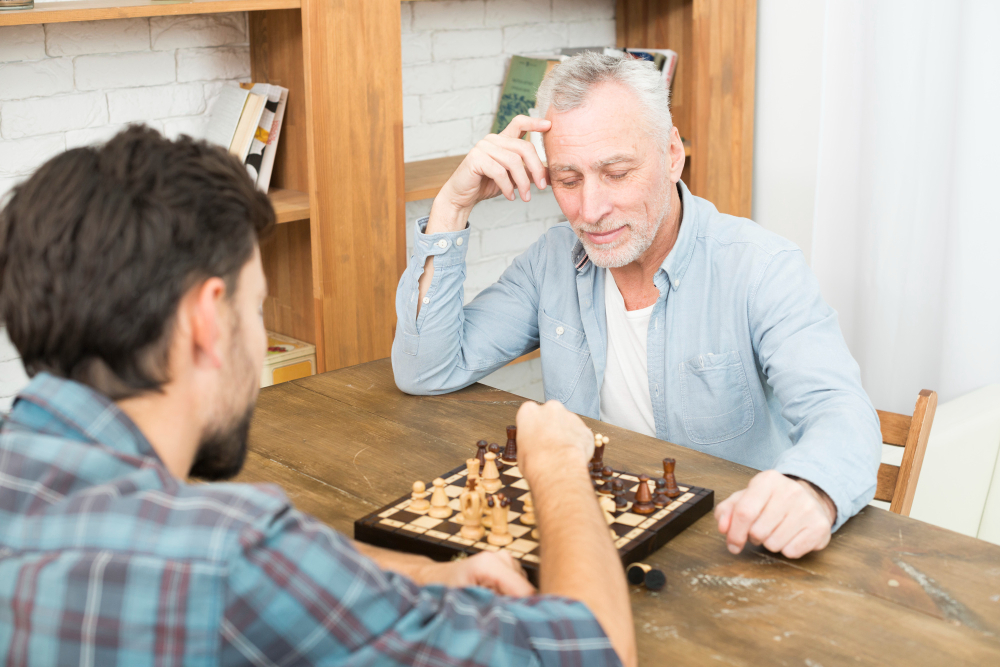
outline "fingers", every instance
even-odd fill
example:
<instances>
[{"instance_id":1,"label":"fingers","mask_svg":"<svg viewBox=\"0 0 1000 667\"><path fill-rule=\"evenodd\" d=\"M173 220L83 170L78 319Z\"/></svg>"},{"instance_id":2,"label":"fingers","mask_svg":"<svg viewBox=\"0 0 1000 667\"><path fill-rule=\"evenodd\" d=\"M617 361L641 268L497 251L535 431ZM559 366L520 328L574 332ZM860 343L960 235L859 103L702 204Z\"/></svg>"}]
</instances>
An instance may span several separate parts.
<instances>
[{"instance_id":1,"label":"fingers","mask_svg":"<svg viewBox=\"0 0 1000 667\"><path fill-rule=\"evenodd\" d=\"M736 502L732 510L732 517L728 530L726 531L728 548L731 553L738 554L746 544L750 529L761 513L770 497L771 489L770 485L753 483L759 476L753 479L744 493Z\"/></svg>"},{"instance_id":2,"label":"fingers","mask_svg":"<svg viewBox=\"0 0 1000 667\"><path fill-rule=\"evenodd\" d=\"M536 594L536 588L527 580L521 567L510 555L504 552L482 552L466 560L470 584L488 588L501 595L516 597L524 597Z\"/></svg>"},{"instance_id":3,"label":"fingers","mask_svg":"<svg viewBox=\"0 0 1000 667\"><path fill-rule=\"evenodd\" d=\"M781 549L781 553L786 557L792 559L797 559L813 551L821 550L827 546L831 538L831 534L828 530L814 526L805 528L797 534Z\"/></svg>"},{"instance_id":4,"label":"fingers","mask_svg":"<svg viewBox=\"0 0 1000 667\"><path fill-rule=\"evenodd\" d=\"M499 135L492 135L486 138L499 146L518 154L531 176L533 182L542 190L546 187L547 168L542 163L535 148L530 142L519 139L513 139Z\"/></svg>"},{"instance_id":5,"label":"fingers","mask_svg":"<svg viewBox=\"0 0 1000 667\"><path fill-rule=\"evenodd\" d=\"M525 132L533 131L538 132L544 132L550 129L551 125L551 121L544 119L537 119L523 115L519 115L514 117L508 125L500 134L500 136L516 138L520 138Z\"/></svg>"},{"instance_id":6,"label":"fingers","mask_svg":"<svg viewBox=\"0 0 1000 667\"><path fill-rule=\"evenodd\" d=\"M477 159L473 165L473 171L492 180L508 200L514 200L514 186L511 180L511 176L503 165L498 162L484 150L481 159ZM489 142L479 142L486 145Z\"/></svg>"},{"instance_id":7,"label":"fingers","mask_svg":"<svg viewBox=\"0 0 1000 667\"><path fill-rule=\"evenodd\" d=\"M522 201L528 201L530 197L530 190L531 182L521 155L514 151L487 140L480 143L480 148L491 158L502 166L513 181L520 193ZM518 140L521 144L525 142Z\"/></svg>"},{"instance_id":8,"label":"fingers","mask_svg":"<svg viewBox=\"0 0 1000 667\"><path fill-rule=\"evenodd\" d=\"M733 509L737 502L744 494L746 490L742 490L734 493L728 498L717 506L714 511L714 515L718 523L718 529L720 533L727 533L731 524L732 514Z\"/></svg>"}]
</instances>

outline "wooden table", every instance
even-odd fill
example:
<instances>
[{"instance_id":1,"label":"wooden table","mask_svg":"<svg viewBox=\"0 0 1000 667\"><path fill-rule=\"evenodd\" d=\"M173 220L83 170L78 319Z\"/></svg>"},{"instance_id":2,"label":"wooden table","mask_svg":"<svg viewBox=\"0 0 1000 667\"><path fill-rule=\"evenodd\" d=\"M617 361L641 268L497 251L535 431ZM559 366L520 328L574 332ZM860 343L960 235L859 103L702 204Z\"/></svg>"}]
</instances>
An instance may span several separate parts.
<instances>
[{"instance_id":1,"label":"wooden table","mask_svg":"<svg viewBox=\"0 0 1000 667\"><path fill-rule=\"evenodd\" d=\"M658 594L634 586L631 593L641 665L823 665L1000 664L1000 547L875 508L867 508L837 532L826 550L793 562L757 549L731 556L708 514L649 559L667 574L669 586ZM258 403L247 464L240 481L270 481L282 486L297 506L351 536L354 520L406 493L415 479L428 480L460 464L474 452L476 439L501 440L523 398L479 385L441 397L412 397L397 391L387 359L263 389ZM715 489L717 501L744 487L755 471L750 468L588 419L588 425L612 437L604 460L619 469L656 471L663 456L676 457L679 481Z\"/></svg>"}]
</instances>

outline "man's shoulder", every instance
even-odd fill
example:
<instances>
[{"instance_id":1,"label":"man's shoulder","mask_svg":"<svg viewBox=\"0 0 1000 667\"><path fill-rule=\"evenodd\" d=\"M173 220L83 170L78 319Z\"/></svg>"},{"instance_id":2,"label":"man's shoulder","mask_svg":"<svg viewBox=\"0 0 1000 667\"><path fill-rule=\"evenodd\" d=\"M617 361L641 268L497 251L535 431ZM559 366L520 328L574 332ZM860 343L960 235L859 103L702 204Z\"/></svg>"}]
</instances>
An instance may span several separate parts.
<instances>
[{"instance_id":1,"label":"man's shoulder","mask_svg":"<svg viewBox=\"0 0 1000 667\"><path fill-rule=\"evenodd\" d=\"M792 241L766 229L754 221L749 219L718 212L716 208L704 200L700 200L702 221L698 233L699 242L712 242L721 246L730 246L770 256L785 252L800 250Z\"/></svg>"}]
</instances>

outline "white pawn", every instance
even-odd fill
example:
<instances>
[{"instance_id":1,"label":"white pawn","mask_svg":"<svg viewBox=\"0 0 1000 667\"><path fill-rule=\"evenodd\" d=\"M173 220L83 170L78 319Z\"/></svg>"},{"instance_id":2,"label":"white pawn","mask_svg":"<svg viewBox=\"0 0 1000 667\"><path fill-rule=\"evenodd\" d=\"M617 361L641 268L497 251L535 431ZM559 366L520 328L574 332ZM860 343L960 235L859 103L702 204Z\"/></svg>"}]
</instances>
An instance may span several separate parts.
<instances>
[{"instance_id":1,"label":"white pawn","mask_svg":"<svg viewBox=\"0 0 1000 667\"><path fill-rule=\"evenodd\" d=\"M524 525L532 526L536 524L536 520L534 512L533 500L530 493L523 496L523 513L519 521Z\"/></svg>"},{"instance_id":2,"label":"white pawn","mask_svg":"<svg viewBox=\"0 0 1000 667\"><path fill-rule=\"evenodd\" d=\"M501 493L490 497L489 503L492 511L491 531L486 542L495 546L505 546L511 543L513 539L508 530L508 513L509 499L505 498Z\"/></svg>"},{"instance_id":3,"label":"white pawn","mask_svg":"<svg viewBox=\"0 0 1000 667\"><path fill-rule=\"evenodd\" d=\"M502 486L499 472L496 465L496 455L489 451L485 456L485 464L481 476L481 483L486 493L491 494L496 493Z\"/></svg>"},{"instance_id":4,"label":"white pawn","mask_svg":"<svg viewBox=\"0 0 1000 667\"><path fill-rule=\"evenodd\" d=\"M430 507L430 502L426 499L429 494L426 490L425 484L421 481L415 481L412 486L411 502L408 509L418 512L427 511Z\"/></svg>"},{"instance_id":5,"label":"white pawn","mask_svg":"<svg viewBox=\"0 0 1000 667\"><path fill-rule=\"evenodd\" d=\"M430 506L428 513L430 517L442 519L448 518L452 513L447 495L444 490L445 484L444 479L438 478L432 481L434 489L431 497Z\"/></svg>"},{"instance_id":6,"label":"white pawn","mask_svg":"<svg viewBox=\"0 0 1000 667\"><path fill-rule=\"evenodd\" d=\"M460 497L461 507L461 511L463 518L460 536L468 540L477 541L482 538L485 532L481 524L482 510L479 493L475 489L471 489L463 492Z\"/></svg>"}]
</instances>

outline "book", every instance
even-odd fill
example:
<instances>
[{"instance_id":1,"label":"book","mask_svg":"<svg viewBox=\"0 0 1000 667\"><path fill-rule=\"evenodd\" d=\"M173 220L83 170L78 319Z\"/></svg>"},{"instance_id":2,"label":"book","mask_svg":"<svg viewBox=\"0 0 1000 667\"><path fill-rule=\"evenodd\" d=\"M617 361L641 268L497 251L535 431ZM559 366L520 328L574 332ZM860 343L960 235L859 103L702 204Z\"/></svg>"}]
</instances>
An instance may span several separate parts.
<instances>
[{"instance_id":1,"label":"book","mask_svg":"<svg viewBox=\"0 0 1000 667\"><path fill-rule=\"evenodd\" d=\"M502 91L492 130L493 133L499 133L519 114L528 115L530 109L534 108L538 89L546 74L564 58L557 55L546 58L536 58L513 55Z\"/></svg>"},{"instance_id":2,"label":"book","mask_svg":"<svg viewBox=\"0 0 1000 667\"><path fill-rule=\"evenodd\" d=\"M266 143L257 180L257 188L267 194L276 155L278 142L287 104L288 89L283 87L271 84L272 91L277 90L279 96Z\"/></svg>"},{"instance_id":3,"label":"book","mask_svg":"<svg viewBox=\"0 0 1000 667\"><path fill-rule=\"evenodd\" d=\"M221 91L212 108L204 137L209 142L228 149L231 145L250 92L234 86L225 86Z\"/></svg>"},{"instance_id":4,"label":"book","mask_svg":"<svg viewBox=\"0 0 1000 667\"><path fill-rule=\"evenodd\" d=\"M280 90L268 84L258 83L254 84L241 83L241 87L266 98L259 122L244 163L251 178L257 182L273 120L280 96Z\"/></svg>"},{"instance_id":5,"label":"book","mask_svg":"<svg viewBox=\"0 0 1000 667\"><path fill-rule=\"evenodd\" d=\"M229 147L229 152L242 161L246 159L258 127L267 100L266 96L254 93L248 91L246 102L244 106L243 111Z\"/></svg>"},{"instance_id":6,"label":"book","mask_svg":"<svg viewBox=\"0 0 1000 667\"><path fill-rule=\"evenodd\" d=\"M653 61L657 68L661 73L661 79L664 83L664 87L669 91L671 87L677 65L678 55L675 51L668 49L626 49L626 52L631 56Z\"/></svg>"}]
</instances>

